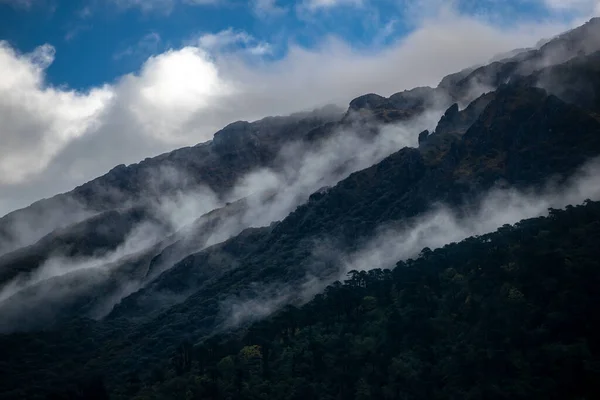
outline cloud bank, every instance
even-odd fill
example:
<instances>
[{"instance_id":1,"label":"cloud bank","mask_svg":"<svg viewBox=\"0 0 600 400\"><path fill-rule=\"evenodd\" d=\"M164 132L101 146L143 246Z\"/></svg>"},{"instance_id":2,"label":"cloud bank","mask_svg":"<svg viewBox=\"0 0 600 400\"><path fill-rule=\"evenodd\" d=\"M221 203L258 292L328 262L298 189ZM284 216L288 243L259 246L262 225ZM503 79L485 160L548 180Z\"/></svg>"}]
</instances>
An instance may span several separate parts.
<instances>
[{"instance_id":1,"label":"cloud bank","mask_svg":"<svg viewBox=\"0 0 600 400\"><path fill-rule=\"evenodd\" d=\"M421 85L436 85L442 76L468 66L484 62L496 53L534 43L540 37L550 36L567 28L564 24L525 24L515 27L509 32L476 19L447 10L426 19L410 34L384 48L368 52L358 52L349 44L335 37L324 38L316 47L309 49L291 42L283 58L263 57L269 53L269 44L257 41L248 34L231 30L203 35L182 48L174 48L148 58L138 71L124 76L114 82L83 92L48 85L45 81L45 70L56 57L52 45L43 45L31 54L20 54L3 41L0 46L0 115L4 123L0 129L3 145L0 151L0 215L44 197L67 190L107 171L116 164L129 163L179 147L209 140L214 132L234 120L255 120L268 115L283 115L332 103L344 106L354 97L369 92L377 92L384 95Z\"/></svg>"},{"instance_id":2,"label":"cloud bank","mask_svg":"<svg viewBox=\"0 0 600 400\"><path fill-rule=\"evenodd\" d=\"M600 157L587 163L563 185L557 186L550 180L545 188L539 191L528 190L520 191L513 188L495 188L459 212L443 204L439 204L426 213L400 223L381 226L373 237L367 238L356 251L344 252L323 238L313 251L313 261L317 272L317 265L333 263L340 267L337 275L317 278L309 272L301 282L275 282L267 285L257 282L250 285L240 295L227 298L220 305L221 317L224 321L218 330L234 327L266 317L287 304L308 301L327 286L337 280L343 281L351 270L393 269L398 261L417 257L424 248L437 249L447 244L492 232L506 224L514 224L524 219L548 215L549 210L582 203L587 199L600 200Z\"/></svg>"},{"instance_id":3,"label":"cloud bank","mask_svg":"<svg viewBox=\"0 0 600 400\"><path fill-rule=\"evenodd\" d=\"M378 126L378 135L368 134L376 125L370 122L358 122L340 129L318 145L310 145L298 142L285 146L278 155L275 168L265 168L252 171L238 181L225 198L232 203L243 198L246 204L230 212L221 209L223 217L216 223L204 218L202 224L192 223L196 218L225 205L207 188L159 199L154 206L156 218L137 222L124 242L113 251L88 257L68 257L59 253L54 254L32 273L23 273L0 287L0 307L16 303L33 307L53 300L55 312L59 311L61 301L81 295L87 286L75 288L71 290L48 289L48 287L70 287L66 282L76 276L82 281L97 284L100 275L108 279L111 272L124 267L133 255L149 251L157 244L162 248L179 239L186 243L166 252L159 264L153 264L151 274L139 281L125 274L117 284L122 288L105 300L100 308L106 315L119 300L137 290L185 257L209 246L225 241L249 227L261 227L284 218L298 206L306 202L310 195L321 188L332 186L352 173L375 164L399 149L408 146L416 146L418 133L425 129L433 129L446 107L442 104L439 109L433 108L410 121L394 125ZM159 185L162 179L183 181L187 178L175 170L168 169L154 175L148 181L147 185ZM10 298L27 289L28 302L21 297ZM183 300L186 293L178 293L171 296ZM66 278L61 286L60 277ZM41 283L45 284L30 290ZM0 321L7 326L12 324ZM357 148L362 150L355 154ZM155 255L151 254L148 261Z\"/></svg>"}]
</instances>

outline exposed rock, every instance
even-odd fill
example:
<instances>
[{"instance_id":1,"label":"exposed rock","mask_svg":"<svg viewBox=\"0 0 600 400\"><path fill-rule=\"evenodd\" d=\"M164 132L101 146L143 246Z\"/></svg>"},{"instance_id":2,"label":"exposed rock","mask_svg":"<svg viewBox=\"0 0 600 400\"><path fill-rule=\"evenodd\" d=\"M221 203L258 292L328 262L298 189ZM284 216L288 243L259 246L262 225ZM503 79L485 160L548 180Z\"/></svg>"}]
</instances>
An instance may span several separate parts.
<instances>
[{"instance_id":1,"label":"exposed rock","mask_svg":"<svg viewBox=\"0 0 600 400\"><path fill-rule=\"evenodd\" d=\"M430 134L428 130L423 130L418 136L418 142L419 146L423 144L427 141L429 134Z\"/></svg>"},{"instance_id":2,"label":"exposed rock","mask_svg":"<svg viewBox=\"0 0 600 400\"><path fill-rule=\"evenodd\" d=\"M349 109L355 111L363 109L375 109L380 108L389 104L388 99L379 95L371 93L369 94L363 95L351 101L349 105Z\"/></svg>"}]
</instances>

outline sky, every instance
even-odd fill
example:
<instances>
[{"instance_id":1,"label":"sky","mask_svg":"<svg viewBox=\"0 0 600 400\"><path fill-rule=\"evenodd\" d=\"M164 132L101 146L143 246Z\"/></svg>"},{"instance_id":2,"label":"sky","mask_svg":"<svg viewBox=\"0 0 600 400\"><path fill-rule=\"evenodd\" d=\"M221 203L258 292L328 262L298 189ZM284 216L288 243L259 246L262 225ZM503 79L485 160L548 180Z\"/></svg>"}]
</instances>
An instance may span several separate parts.
<instances>
[{"instance_id":1,"label":"sky","mask_svg":"<svg viewBox=\"0 0 600 400\"><path fill-rule=\"evenodd\" d=\"M579 24L600 12L599 0L250 0L0 0L0 199L0 215L72 188L107 172L116 165L133 163L160 153L210 140L217 130L236 120L254 120L271 115L283 115L331 104L345 106L356 96L372 92L387 96L402 90L424 85L435 86L445 74L485 62L500 52L529 46Z\"/></svg>"}]
</instances>

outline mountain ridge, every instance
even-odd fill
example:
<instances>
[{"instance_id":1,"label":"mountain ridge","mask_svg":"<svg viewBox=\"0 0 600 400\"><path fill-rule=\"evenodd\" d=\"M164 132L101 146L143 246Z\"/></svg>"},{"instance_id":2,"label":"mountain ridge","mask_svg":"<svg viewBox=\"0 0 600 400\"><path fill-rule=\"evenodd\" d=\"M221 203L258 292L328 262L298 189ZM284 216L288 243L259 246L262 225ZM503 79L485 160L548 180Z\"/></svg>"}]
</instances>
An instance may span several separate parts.
<instances>
[{"instance_id":1,"label":"mountain ridge","mask_svg":"<svg viewBox=\"0 0 600 400\"><path fill-rule=\"evenodd\" d=\"M111 172L88 185L102 187L102 181L119 181L119 176L127 176L130 169L151 162L161 162L173 158L187 160L187 156L181 157L177 154L197 149L210 152L211 146L216 147L214 151L224 157L224 163L249 159L244 154L253 152L257 147L258 133L262 137L273 137L281 136L282 129L289 134L290 120L295 130L291 130L291 137L295 135L311 142L331 136L335 131L331 126L332 121L323 122L320 118L323 114L329 116L332 110L324 110L298 114L288 117L276 117L268 118L252 123L240 121L231 124L215 134L213 141L195 146L174 151L129 167L121 166L115 167ZM449 102L449 98L439 95L440 90L451 93L449 88L431 88L423 87L394 94L387 99L373 94L358 97L351 102L348 111L342 117L339 113L334 117L342 125L362 124L367 132L374 128L368 128L369 121L387 124L405 121L425 112L428 104ZM453 168L453 158L464 157L464 149L456 145L463 135L469 137L468 132L479 116L495 99L504 86L500 85L500 89L485 93L472 101L461 111L457 102L448 108L434 131L418 146L427 164L434 165L441 162L445 168ZM481 167L465 165L458 169L453 179L460 178L464 180L483 179L492 181L500 178L499 174L486 166L482 168L488 176L469 177L469 173L478 175L477 170ZM485 66L474 70L456 84L459 92L470 85L464 82L475 81L481 84L481 77L490 67ZM571 59L578 65L595 66L597 57L593 54ZM487 157L478 159L478 163L498 164L493 168L504 168L501 154L494 158ZM155 247L149 249L153 256L145 255L143 257L151 260L149 266L139 266L149 271L160 251ZM34 270L46 260L39 251L33 251L36 260L28 270ZM524 78L516 77L513 87L532 87L532 82ZM517 68L510 60L508 64L496 63L491 64L491 70L496 71L496 64L508 65L511 75ZM600 25L596 19L579 29L597 29ZM532 54L539 59L545 49L553 47L550 42ZM267 148L258 152L264 154L273 154L280 145L276 144L280 137L271 150ZM221 179L225 182L233 182L230 171L225 176L221 174L215 179ZM94 193L93 189L86 189L84 185L74 190ZM569 168L572 173L574 164L581 164L585 157L577 159ZM184 258L186 249L181 255L173 259L173 263ZM253 160L262 159L261 154L251 156ZM180 179L175 179L170 185L182 183ZM165 228L163 234L168 235L174 233ZM243 161L243 169L248 167L248 161ZM534 93L534 91L523 89L523 93ZM594 125L588 117L586 125ZM164 192L159 185L155 188L159 192ZM3 269L21 270L10 266ZM269 126L273 121L277 121L275 127ZM546 96L538 91L538 98ZM135 174L132 179L138 179L139 174ZM134 185L128 190L134 190L138 186ZM192 183L190 187L196 187L196 183ZM109 196L115 192L108 190ZM461 100L454 95L454 100ZM300 121L300 126L293 125ZM589 149L596 149L593 144ZM508 126L502 129L513 129ZM523 162L522 157L517 162ZM467 183L472 186L475 182ZM475 193L479 189L472 189ZM204 176L211 175L205 172Z\"/></svg>"}]
</instances>

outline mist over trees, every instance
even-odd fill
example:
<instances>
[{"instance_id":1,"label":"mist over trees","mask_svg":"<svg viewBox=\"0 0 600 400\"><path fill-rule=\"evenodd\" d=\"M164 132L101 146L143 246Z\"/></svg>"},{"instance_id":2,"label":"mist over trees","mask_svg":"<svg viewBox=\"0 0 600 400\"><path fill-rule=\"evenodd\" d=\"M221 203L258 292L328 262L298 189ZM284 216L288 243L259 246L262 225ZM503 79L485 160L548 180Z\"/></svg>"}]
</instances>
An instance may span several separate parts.
<instances>
[{"instance_id":1,"label":"mist over trees","mask_svg":"<svg viewBox=\"0 0 600 400\"><path fill-rule=\"evenodd\" d=\"M600 393L598 363L600 359L597 337L600 332L600 319L595 311L600 280L598 240L600 236L600 203L588 201L583 205L560 210L551 209L549 217L525 220L513 225L506 225L494 233L478 236L435 250L424 248L417 258L399 262L393 270L350 271L343 282L337 281L303 307L287 307L263 322L258 322L241 331L216 336L194 346L185 341L176 349L159 382L153 381L135 399L156 399L176 397L223 399L526 399L534 398L563 399L596 398Z\"/></svg>"}]
</instances>

